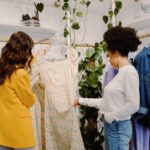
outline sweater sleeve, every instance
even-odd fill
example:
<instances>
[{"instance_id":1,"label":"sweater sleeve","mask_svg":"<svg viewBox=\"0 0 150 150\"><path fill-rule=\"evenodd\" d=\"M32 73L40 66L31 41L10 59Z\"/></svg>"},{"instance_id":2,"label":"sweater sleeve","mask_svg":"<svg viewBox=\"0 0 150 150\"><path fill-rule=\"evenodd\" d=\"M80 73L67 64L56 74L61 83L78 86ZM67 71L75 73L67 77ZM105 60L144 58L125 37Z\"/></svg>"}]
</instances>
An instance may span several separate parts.
<instances>
[{"instance_id":1,"label":"sweater sleeve","mask_svg":"<svg viewBox=\"0 0 150 150\"><path fill-rule=\"evenodd\" d=\"M24 105L28 108L32 106L34 104L35 100L35 96L32 91L31 88L29 76L26 70L22 69L18 69L13 75L13 76L12 80L14 89L16 93L16 94L20 100L23 104Z\"/></svg>"},{"instance_id":2,"label":"sweater sleeve","mask_svg":"<svg viewBox=\"0 0 150 150\"><path fill-rule=\"evenodd\" d=\"M98 109L102 109L101 108L103 104L103 102L102 98L79 98L79 102L80 104L85 106L94 107Z\"/></svg>"},{"instance_id":3,"label":"sweater sleeve","mask_svg":"<svg viewBox=\"0 0 150 150\"><path fill-rule=\"evenodd\" d=\"M110 123L115 120L118 121L123 119L121 118L124 118L128 116L130 116L136 112L139 108L140 101L139 90L139 80L138 75L132 72L130 74L126 75L126 77L124 79L124 87L125 99L126 103L123 107L119 109L115 112L106 113L105 116L105 120L109 123Z\"/></svg>"}]
</instances>

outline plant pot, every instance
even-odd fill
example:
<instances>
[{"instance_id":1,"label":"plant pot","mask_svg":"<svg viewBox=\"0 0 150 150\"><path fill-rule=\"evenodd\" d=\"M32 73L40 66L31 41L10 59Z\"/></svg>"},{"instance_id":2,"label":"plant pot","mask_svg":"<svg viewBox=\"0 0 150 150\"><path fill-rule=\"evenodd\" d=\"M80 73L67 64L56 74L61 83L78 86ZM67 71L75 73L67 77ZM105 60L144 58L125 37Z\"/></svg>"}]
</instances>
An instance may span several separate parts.
<instances>
[{"instance_id":1,"label":"plant pot","mask_svg":"<svg viewBox=\"0 0 150 150\"><path fill-rule=\"evenodd\" d=\"M31 19L29 20L22 20L22 25L36 27L40 27L40 22L37 20Z\"/></svg>"}]
</instances>

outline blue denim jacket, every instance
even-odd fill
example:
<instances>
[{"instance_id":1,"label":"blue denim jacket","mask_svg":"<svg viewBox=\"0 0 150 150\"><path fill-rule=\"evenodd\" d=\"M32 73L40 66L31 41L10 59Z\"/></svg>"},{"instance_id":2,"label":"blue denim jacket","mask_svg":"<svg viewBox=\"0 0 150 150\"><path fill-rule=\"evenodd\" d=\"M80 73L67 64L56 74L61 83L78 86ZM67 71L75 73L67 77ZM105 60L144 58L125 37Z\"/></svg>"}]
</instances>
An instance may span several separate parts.
<instances>
[{"instance_id":1,"label":"blue denim jacket","mask_svg":"<svg viewBox=\"0 0 150 150\"><path fill-rule=\"evenodd\" d=\"M147 114L150 109L150 47L144 47L144 49L139 53L137 55L134 60L134 65L137 70L139 75L140 85L140 106L139 113L143 114Z\"/></svg>"}]
</instances>

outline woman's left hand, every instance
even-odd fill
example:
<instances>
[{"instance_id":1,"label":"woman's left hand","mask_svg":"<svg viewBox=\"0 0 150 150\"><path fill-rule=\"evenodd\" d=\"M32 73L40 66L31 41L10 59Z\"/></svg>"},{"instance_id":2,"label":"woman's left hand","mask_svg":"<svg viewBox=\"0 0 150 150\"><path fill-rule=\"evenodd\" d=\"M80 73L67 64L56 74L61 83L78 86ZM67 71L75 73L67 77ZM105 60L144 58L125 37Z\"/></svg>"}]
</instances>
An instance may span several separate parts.
<instances>
[{"instance_id":1,"label":"woman's left hand","mask_svg":"<svg viewBox=\"0 0 150 150\"><path fill-rule=\"evenodd\" d=\"M76 106L80 106L79 99L75 99L77 100L74 100L73 106L75 107Z\"/></svg>"}]
</instances>

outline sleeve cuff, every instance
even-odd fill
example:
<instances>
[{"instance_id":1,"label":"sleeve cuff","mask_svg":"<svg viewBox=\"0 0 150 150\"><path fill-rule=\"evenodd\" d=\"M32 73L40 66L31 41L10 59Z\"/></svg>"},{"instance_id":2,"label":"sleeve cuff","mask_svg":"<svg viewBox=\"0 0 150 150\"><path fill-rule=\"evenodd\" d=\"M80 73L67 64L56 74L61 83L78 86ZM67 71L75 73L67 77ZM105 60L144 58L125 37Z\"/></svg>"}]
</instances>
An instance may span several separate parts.
<instances>
[{"instance_id":1,"label":"sleeve cuff","mask_svg":"<svg viewBox=\"0 0 150 150\"><path fill-rule=\"evenodd\" d=\"M80 105L84 105L84 98L79 98L79 103Z\"/></svg>"},{"instance_id":2,"label":"sleeve cuff","mask_svg":"<svg viewBox=\"0 0 150 150\"><path fill-rule=\"evenodd\" d=\"M104 116L105 121L110 124L114 121L116 120L114 119L111 113L105 113Z\"/></svg>"}]
</instances>

